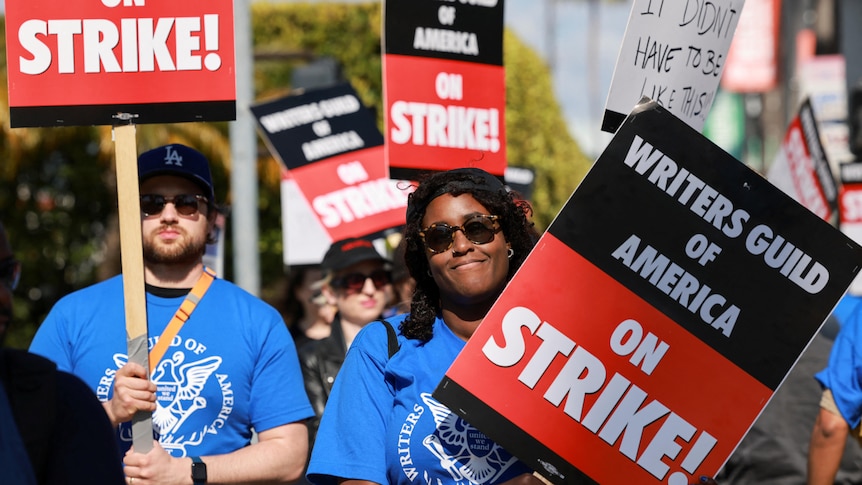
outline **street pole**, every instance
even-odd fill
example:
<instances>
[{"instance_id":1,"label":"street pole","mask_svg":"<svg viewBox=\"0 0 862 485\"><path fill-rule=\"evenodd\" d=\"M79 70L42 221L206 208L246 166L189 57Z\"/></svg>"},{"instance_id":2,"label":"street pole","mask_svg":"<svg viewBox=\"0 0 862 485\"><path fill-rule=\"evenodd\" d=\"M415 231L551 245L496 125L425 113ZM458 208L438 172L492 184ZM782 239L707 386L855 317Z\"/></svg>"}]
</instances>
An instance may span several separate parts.
<instances>
[{"instance_id":1,"label":"street pole","mask_svg":"<svg viewBox=\"0 0 862 485\"><path fill-rule=\"evenodd\" d=\"M253 295L260 295L260 265L258 243L258 190L256 134L250 110L254 95L253 78L253 57L250 8L249 0L235 0L235 38L237 85L236 89L237 119L230 124L230 136L232 157L231 172L232 203L230 217L232 225L235 283Z\"/></svg>"}]
</instances>

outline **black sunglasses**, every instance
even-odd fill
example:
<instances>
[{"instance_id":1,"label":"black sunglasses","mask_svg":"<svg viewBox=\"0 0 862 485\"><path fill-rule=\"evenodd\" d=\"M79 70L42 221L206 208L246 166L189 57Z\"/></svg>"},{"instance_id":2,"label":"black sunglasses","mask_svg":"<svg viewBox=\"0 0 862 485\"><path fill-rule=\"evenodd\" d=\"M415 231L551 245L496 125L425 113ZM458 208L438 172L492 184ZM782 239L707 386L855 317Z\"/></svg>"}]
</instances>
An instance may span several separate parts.
<instances>
[{"instance_id":1,"label":"black sunglasses","mask_svg":"<svg viewBox=\"0 0 862 485\"><path fill-rule=\"evenodd\" d=\"M454 244L454 233L460 230L468 240L475 244L485 244L493 241L495 233L499 231L500 227L497 223L499 216L493 215L476 215L466 220L462 226L454 226L444 223L435 223L423 230L419 234L428 250L433 253L439 253L447 251Z\"/></svg>"},{"instance_id":2,"label":"black sunglasses","mask_svg":"<svg viewBox=\"0 0 862 485\"><path fill-rule=\"evenodd\" d=\"M200 204L208 205L208 200L205 196L196 194L180 194L170 197L154 194L145 194L140 196L140 202L141 210L145 216L151 216L160 214L167 203L172 203L179 214L185 216L192 216L200 211Z\"/></svg>"},{"instance_id":3,"label":"black sunglasses","mask_svg":"<svg viewBox=\"0 0 862 485\"><path fill-rule=\"evenodd\" d=\"M21 276L21 263L17 260L11 257L0 262L0 283L9 289L14 291L17 287Z\"/></svg>"},{"instance_id":4,"label":"black sunglasses","mask_svg":"<svg viewBox=\"0 0 862 485\"><path fill-rule=\"evenodd\" d=\"M359 272L351 273L333 279L330 284L332 287L344 289L350 292L356 292L361 291L364 286L367 279L371 279L376 289L379 289L386 285L391 283L391 272L382 269L373 271L372 273L367 275Z\"/></svg>"}]
</instances>

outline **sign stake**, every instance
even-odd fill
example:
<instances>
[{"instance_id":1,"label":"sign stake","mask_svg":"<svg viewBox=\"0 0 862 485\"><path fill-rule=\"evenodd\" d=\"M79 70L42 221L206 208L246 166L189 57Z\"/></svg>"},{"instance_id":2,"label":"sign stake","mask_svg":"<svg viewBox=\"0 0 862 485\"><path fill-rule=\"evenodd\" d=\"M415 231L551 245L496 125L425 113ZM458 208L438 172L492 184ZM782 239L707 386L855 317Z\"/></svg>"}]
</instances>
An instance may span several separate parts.
<instances>
[{"instance_id":1,"label":"sign stake","mask_svg":"<svg viewBox=\"0 0 862 485\"><path fill-rule=\"evenodd\" d=\"M139 364L148 370L148 335L144 276L139 185L135 133L135 125L131 122L136 115L120 113L114 116L123 124L114 125L115 159L116 165L122 272L124 292L125 315L127 339L128 360ZM153 437L152 416L150 412L139 412L132 419L133 445L136 452L145 453L151 450Z\"/></svg>"}]
</instances>

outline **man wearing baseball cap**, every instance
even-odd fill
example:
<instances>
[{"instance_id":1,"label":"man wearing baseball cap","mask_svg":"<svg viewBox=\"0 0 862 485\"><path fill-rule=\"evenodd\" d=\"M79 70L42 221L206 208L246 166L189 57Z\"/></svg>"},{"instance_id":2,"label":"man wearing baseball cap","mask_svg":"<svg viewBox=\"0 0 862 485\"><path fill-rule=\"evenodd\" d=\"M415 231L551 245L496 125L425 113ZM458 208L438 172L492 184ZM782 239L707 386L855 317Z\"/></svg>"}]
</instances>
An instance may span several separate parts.
<instances>
[{"instance_id":1,"label":"man wearing baseball cap","mask_svg":"<svg viewBox=\"0 0 862 485\"><path fill-rule=\"evenodd\" d=\"M128 360L121 274L66 296L55 305L33 339L30 350L56 361L58 368L79 375L99 397L116 431L121 448L127 450L124 459L127 483L284 483L298 479L305 466L308 446L305 420L314 415L304 390L294 344L277 310L231 283L216 277L202 262L207 242L212 236L217 209L209 163L203 154L185 145L171 144L142 153L138 159L150 370ZM131 418L138 412L151 412L156 437L152 450L143 455L132 448ZM258 441L252 444L253 431L257 431Z\"/></svg>"},{"instance_id":2,"label":"man wearing baseball cap","mask_svg":"<svg viewBox=\"0 0 862 485\"><path fill-rule=\"evenodd\" d=\"M379 318L392 297L390 262L377 251L369 240L361 238L348 238L333 243L325 254L321 264L325 276L319 285L328 302L337 308L330 336L320 340L309 341L299 349L300 364L309 398L317 417L309 422L309 435L312 442L334 381L349 347L359 330L369 323Z\"/></svg>"}]
</instances>

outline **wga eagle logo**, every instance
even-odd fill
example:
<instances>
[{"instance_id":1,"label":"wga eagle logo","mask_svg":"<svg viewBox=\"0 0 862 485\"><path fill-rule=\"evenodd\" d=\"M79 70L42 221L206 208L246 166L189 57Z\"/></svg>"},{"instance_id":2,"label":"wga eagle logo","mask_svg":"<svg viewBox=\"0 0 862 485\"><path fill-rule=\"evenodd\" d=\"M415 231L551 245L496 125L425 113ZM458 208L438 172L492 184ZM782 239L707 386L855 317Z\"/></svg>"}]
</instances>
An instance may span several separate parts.
<instances>
[{"instance_id":1,"label":"wga eagle logo","mask_svg":"<svg viewBox=\"0 0 862 485\"><path fill-rule=\"evenodd\" d=\"M207 404L206 399L201 394L208 379L220 365L222 361L221 357L210 357L185 364L185 353L177 351L169 359L165 359L160 362L153 374L152 380L157 384L157 408L152 416L153 422L163 437L175 434L186 420L197 410L205 408Z\"/></svg>"},{"instance_id":2,"label":"wga eagle logo","mask_svg":"<svg viewBox=\"0 0 862 485\"><path fill-rule=\"evenodd\" d=\"M437 428L434 433L425 437L421 443L440 461L441 466L446 469L456 482L489 483L500 477L516 460L502 448L435 399L430 394L422 393L422 400L431 412Z\"/></svg>"}]
</instances>

